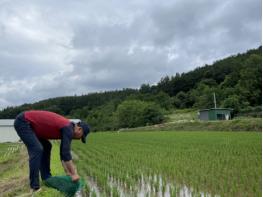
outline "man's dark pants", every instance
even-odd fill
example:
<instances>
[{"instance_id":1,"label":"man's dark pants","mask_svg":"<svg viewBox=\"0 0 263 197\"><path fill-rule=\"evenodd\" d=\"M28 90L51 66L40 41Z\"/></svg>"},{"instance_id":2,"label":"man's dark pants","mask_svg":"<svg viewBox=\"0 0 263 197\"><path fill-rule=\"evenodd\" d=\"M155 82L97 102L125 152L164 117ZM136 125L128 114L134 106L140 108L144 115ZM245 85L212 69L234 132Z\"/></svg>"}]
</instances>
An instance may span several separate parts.
<instances>
[{"instance_id":1,"label":"man's dark pants","mask_svg":"<svg viewBox=\"0 0 263 197\"><path fill-rule=\"evenodd\" d=\"M16 118L15 123L14 121L14 126L17 132L17 133L26 146L28 151L29 157L30 183L30 187L33 189L37 189L40 187L39 180L39 172L40 170L42 180L44 180L50 177L51 176L50 169L50 155L52 146L50 142L48 140L44 139L39 139L35 134L29 122L26 121L24 117L24 113L20 113Z\"/></svg>"}]
</instances>

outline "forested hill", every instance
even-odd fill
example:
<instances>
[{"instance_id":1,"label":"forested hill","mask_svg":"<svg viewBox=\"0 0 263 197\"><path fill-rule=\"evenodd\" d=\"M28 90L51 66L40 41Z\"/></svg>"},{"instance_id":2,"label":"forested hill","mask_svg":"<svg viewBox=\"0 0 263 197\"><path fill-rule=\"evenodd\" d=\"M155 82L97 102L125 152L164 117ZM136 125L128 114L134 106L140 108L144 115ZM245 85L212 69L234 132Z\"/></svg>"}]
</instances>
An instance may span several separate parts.
<instances>
[{"instance_id":1,"label":"forested hill","mask_svg":"<svg viewBox=\"0 0 263 197\"><path fill-rule=\"evenodd\" d=\"M211 107L212 98L210 100L211 91L216 93L220 105L229 105L228 102L235 101L240 107L261 105L262 69L262 49L261 45L258 49L250 50L243 54L239 54L217 61L212 65L206 65L189 72L181 74L176 74L176 76L162 78L157 86L158 90L162 90L172 97L176 97L175 107Z\"/></svg>"},{"instance_id":2,"label":"forested hill","mask_svg":"<svg viewBox=\"0 0 263 197\"><path fill-rule=\"evenodd\" d=\"M225 81L226 77L231 78L231 81L227 80L224 86L233 86L237 84L241 76L243 80L256 78L255 74L260 74L261 70L261 64L262 48L260 47L254 50L249 50L247 53L235 55L222 60L217 61L212 65L206 65L202 67L197 68L194 70L187 73L179 74L178 72L175 76L169 77L164 77L158 84L158 89L167 92L171 96L175 96L181 91L186 92L196 87L198 83L202 81L207 84L214 85L212 84L218 85ZM261 76L257 79L261 78Z\"/></svg>"},{"instance_id":3,"label":"forested hill","mask_svg":"<svg viewBox=\"0 0 263 197\"><path fill-rule=\"evenodd\" d=\"M177 73L173 76L167 76L161 79L157 85L144 84L138 89L127 89L95 93L79 96L72 96L53 98L30 104L26 104L15 107L8 107L0 112L0 118L14 118L19 112L30 109L39 109L53 111L69 117L77 117L85 119L95 124L99 125L102 121L106 124L111 125L108 129L118 128L120 120L116 120L121 113L121 109L131 105L144 108L151 111L166 110L181 108L209 108L213 107L213 93L216 93L218 107L229 107L233 108L235 113L243 109L251 107L261 106L262 82L262 47L250 50L245 53L232 56L215 62L211 65L207 65L197 68L192 71L181 74ZM150 124L155 122L146 122L139 124ZM158 118L155 123L164 119ZM129 127L133 125L121 125ZM110 124L115 121L113 125Z\"/></svg>"}]
</instances>

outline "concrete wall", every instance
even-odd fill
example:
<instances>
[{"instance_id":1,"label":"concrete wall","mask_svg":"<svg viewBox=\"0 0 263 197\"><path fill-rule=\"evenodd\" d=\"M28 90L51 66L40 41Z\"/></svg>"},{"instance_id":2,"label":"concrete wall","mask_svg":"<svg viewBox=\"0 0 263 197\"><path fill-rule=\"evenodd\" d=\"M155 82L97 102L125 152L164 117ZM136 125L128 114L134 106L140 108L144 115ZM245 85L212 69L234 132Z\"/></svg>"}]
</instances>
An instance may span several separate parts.
<instances>
[{"instance_id":1,"label":"concrete wall","mask_svg":"<svg viewBox=\"0 0 263 197\"><path fill-rule=\"evenodd\" d=\"M20 139L15 130L13 126L14 120L12 119L0 119L0 143L7 142L16 142Z\"/></svg>"},{"instance_id":2,"label":"concrete wall","mask_svg":"<svg viewBox=\"0 0 263 197\"><path fill-rule=\"evenodd\" d=\"M203 111L199 112L199 119L202 120L209 120L209 111Z\"/></svg>"}]
</instances>

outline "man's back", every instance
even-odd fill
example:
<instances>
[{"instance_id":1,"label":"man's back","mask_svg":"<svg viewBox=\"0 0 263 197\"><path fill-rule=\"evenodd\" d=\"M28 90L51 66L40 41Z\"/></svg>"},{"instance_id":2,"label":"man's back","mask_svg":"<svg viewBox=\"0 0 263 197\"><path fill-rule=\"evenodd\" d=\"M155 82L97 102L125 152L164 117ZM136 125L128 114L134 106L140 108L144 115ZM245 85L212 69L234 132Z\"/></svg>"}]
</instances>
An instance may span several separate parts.
<instances>
[{"instance_id":1,"label":"man's back","mask_svg":"<svg viewBox=\"0 0 263 197\"><path fill-rule=\"evenodd\" d=\"M69 125L70 121L62 116L58 114L52 112L37 110L33 110L31 111L27 111L24 113L25 119L29 122L37 137L47 139L59 139L61 138L61 134L60 129Z\"/></svg>"}]
</instances>

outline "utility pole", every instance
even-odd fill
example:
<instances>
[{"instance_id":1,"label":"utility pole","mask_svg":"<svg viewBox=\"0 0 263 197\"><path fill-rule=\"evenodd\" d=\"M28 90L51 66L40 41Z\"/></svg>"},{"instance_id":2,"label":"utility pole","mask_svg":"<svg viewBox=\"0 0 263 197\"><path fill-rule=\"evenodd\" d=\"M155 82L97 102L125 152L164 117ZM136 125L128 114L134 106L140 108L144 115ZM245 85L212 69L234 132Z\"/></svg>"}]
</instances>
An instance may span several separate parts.
<instances>
[{"instance_id":1,"label":"utility pole","mask_svg":"<svg viewBox=\"0 0 263 197\"><path fill-rule=\"evenodd\" d=\"M214 104L215 110L217 108L216 103L216 96L214 91Z\"/></svg>"}]
</instances>

